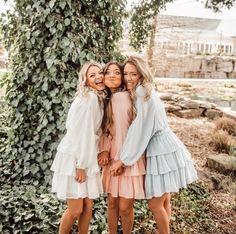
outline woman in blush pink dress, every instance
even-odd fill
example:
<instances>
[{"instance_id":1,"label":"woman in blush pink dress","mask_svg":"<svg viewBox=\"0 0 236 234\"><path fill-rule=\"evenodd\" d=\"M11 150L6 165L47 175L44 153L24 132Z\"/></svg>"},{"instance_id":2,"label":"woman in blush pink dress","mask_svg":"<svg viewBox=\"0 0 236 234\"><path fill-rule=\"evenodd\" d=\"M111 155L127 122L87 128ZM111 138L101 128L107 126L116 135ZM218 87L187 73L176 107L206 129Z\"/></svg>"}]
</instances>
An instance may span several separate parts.
<instances>
[{"instance_id":1,"label":"woman in blush pink dress","mask_svg":"<svg viewBox=\"0 0 236 234\"><path fill-rule=\"evenodd\" d=\"M110 62L104 67L105 85L110 91L110 97L106 106L102 125L104 134L100 142L100 153L98 161L101 166L107 163L107 157L109 157L109 164L103 167L102 179L104 190L108 195L108 218L109 234L116 234L118 225L119 216L121 217L121 221L123 232L125 234L130 234L132 230L134 219L134 213L133 206L135 199L145 199L144 185L145 165L145 160L143 155L133 166L121 169L118 176L111 175L110 168L114 161L119 159L120 150L126 137L128 129L133 119L133 112L131 100L128 92L124 90L122 72L122 68L117 62Z\"/></svg>"}]
</instances>

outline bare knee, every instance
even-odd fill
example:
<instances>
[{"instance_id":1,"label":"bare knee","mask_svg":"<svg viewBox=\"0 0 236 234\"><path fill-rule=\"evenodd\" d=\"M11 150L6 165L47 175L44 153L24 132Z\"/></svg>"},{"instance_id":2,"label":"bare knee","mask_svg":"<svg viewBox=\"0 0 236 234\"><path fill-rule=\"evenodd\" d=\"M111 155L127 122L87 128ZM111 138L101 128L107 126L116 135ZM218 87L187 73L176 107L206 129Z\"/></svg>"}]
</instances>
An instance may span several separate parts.
<instances>
[{"instance_id":1,"label":"bare knee","mask_svg":"<svg viewBox=\"0 0 236 234\"><path fill-rule=\"evenodd\" d=\"M110 210L114 210L118 209L118 198L110 197L108 197L108 207Z\"/></svg>"},{"instance_id":2,"label":"bare knee","mask_svg":"<svg viewBox=\"0 0 236 234\"><path fill-rule=\"evenodd\" d=\"M124 216L128 216L133 213L133 207L128 207L126 210L124 207L120 207L119 210L120 215Z\"/></svg>"},{"instance_id":3,"label":"bare knee","mask_svg":"<svg viewBox=\"0 0 236 234\"><path fill-rule=\"evenodd\" d=\"M153 214L154 213L159 212L163 210L165 206L166 202L165 203L167 195L168 194L165 194L160 197L155 197L149 200L148 203L149 208Z\"/></svg>"},{"instance_id":4,"label":"bare knee","mask_svg":"<svg viewBox=\"0 0 236 234\"><path fill-rule=\"evenodd\" d=\"M77 207L79 208L68 209L68 212L71 217L71 218L76 219L81 215L83 211L82 207Z\"/></svg>"},{"instance_id":5,"label":"bare knee","mask_svg":"<svg viewBox=\"0 0 236 234\"><path fill-rule=\"evenodd\" d=\"M133 212L133 205L134 201L130 199L131 200L126 199L128 200L123 199L123 200L121 199L119 203L119 211L120 215L124 216L128 216L132 214Z\"/></svg>"}]
</instances>

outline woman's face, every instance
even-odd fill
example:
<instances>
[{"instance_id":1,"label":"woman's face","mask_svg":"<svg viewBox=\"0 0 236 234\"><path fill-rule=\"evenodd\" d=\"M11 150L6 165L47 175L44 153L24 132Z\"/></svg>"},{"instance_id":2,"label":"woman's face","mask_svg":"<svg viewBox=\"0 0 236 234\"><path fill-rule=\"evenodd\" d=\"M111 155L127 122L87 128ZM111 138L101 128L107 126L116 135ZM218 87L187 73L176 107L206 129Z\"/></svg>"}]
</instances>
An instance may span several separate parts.
<instances>
[{"instance_id":1,"label":"woman's face","mask_svg":"<svg viewBox=\"0 0 236 234\"><path fill-rule=\"evenodd\" d=\"M107 69L105 75L105 86L106 86L112 91L110 92L114 92L121 86L122 80L122 75L119 67L115 64L111 64Z\"/></svg>"},{"instance_id":2,"label":"woman's face","mask_svg":"<svg viewBox=\"0 0 236 234\"><path fill-rule=\"evenodd\" d=\"M87 83L86 81L87 86L88 86L98 91L100 91L104 90L105 86L104 85L104 76L102 71L103 70L96 66L91 66L87 71Z\"/></svg>"},{"instance_id":3,"label":"woman's face","mask_svg":"<svg viewBox=\"0 0 236 234\"><path fill-rule=\"evenodd\" d=\"M127 89L130 90L135 89L135 88L139 82L141 78L141 74L138 71L135 65L128 63L127 63L124 68L124 77L126 84Z\"/></svg>"}]
</instances>

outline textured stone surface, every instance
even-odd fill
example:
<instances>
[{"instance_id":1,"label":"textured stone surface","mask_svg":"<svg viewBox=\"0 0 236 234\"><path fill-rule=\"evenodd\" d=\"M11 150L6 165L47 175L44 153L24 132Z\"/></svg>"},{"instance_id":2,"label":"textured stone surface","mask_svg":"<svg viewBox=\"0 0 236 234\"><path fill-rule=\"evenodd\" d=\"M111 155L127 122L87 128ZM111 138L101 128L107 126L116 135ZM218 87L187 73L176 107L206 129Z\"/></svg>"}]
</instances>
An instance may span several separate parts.
<instances>
[{"instance_id":1,"label":"textured stone surface","mask_svg":"<svg viewBox=\"0 0 236 234\"><path fill-rule=\"evenodd\" d=\"M172 100L172 94L166 93L161 93L159 94L160 98L164 101L167 101Z\"/></svg>"},{"instance_id":2,"label":"textured stone surface","mask_svg":"<svg viewBox=\"0 0 236 234\"><path fill-rule=\"evenodd\" d=\"M179 56L169 55L164 57L160 56L154 61L155 72L154 74L158 77L164 76L165 77L177 77L194 78L219 79L236 78L236 58L234 57L210 56L191 56L193 55L185 56Z\"/></svg>"},{"instance_id":3,"label":"textured stone surface","mask_svg":"<svg viewBox=\"0 0 236 234\"><path fill-rule=\"evenodd\" d=\"M222 154L218 155L212 155L207 158L207 160L206 165L210 168L212 168L220 172L226 173L230 173L231 172L236 171L236 157L226 155Z\"/></svg>"},{"instance_id":4,"label":"textured stone surface","mask_svg":"<svg viewBox=\"0 0 236 234\"><path fill-rule=\"evenodd\" d=\"M167 103L165 105L165 110L168 112L172 112L176 111L181 110L181 107L177 105L174 105Z\"/></svg>"},{"instance_id":5,"label":"textured stone surface","mask_svg":"<svg viewBox=\"0 0 236 234\"><path fill-rule=\"evenodd\" d=\"M173 113L179 117L184 118L197 118L201 116L203 112L203 109L199 109L201 108L197 109L190 109L184 110L174 111Z\"/></svg>"},{"instance_id":6,"label":"textured stone surface","mask_svg":"<svg viewBox=\"0 0 236 234\"><path fill-rule=\"evenodd\" d=\"M212 120L216 118L222 117L223 116L223 112L219 110L213 109L207 109L204 113L204 115L210 119L212 119Z\"/></svg>"},{"instance_id":7,"label":"textured stone surface","mask_svg":"<svg viewBox=\"0 0 236 234\"><path fill-rule=\"evenodd\" d=\"M216 71L223 72L233 72L233 61L220 61L222 62L218 62L216 67Z\"/></svg>"},{"instance_id":8,"label":"textured stone surface","mask_svg":"<svg viewBox=\"0 0 236 234\"><path fill-rule=\"evenodd\" d=\"M197 102L190 100L186 100L179 103L179 105L184 109L198 109L199 108L199 104Z\"/></svg>"}]
</instances>

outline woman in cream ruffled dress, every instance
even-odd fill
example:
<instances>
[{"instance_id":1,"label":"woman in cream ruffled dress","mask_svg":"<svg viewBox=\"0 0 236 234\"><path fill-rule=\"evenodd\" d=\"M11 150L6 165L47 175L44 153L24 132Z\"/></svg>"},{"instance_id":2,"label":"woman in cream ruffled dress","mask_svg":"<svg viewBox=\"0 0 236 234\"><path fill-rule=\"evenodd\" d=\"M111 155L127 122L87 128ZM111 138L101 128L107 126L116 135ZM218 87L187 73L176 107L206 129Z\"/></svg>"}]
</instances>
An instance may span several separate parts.
<instances>
[{"instance_id":1,"label":"woman in cream ruffled dress","mask_svg":"<svg viewBox=\"0 0 236 234\"><path fill-rule=\"evenodd\" d=\"M52 192L56 193L58 198L67 201L67 207L61 219L59 230L59 234L69 234L76 219L78 219L78 228L80 234L87 234L92 214L93 200L99 197L102 192L102 186L99 167L97 162L98 144L98 132L100 128L103 116L103 97L104 83L103 85L104 77L101 65L95 62L91 62L85 64L82 68L79 75L79 81L76 96L69 110L66 122L66 134L62 139L57 149L57 153L52 165L51 170L54 172L52 184Z\"/></svg>"},{"instance_id":2,"label":"woman in cream ruffled dress","mask_svg":"<svg viewBox=\"0 0 236 234\"><path fill-rule=\"evenodd\" d=\"M152 84L153 80L153 76L144 60L140 57L130 56L124 63L124 78L128 89L133 100L134 106L136 110L136 116L129 128L127 135L119 155L120 160L114 163L111 168L111 172L115 174L122 166L129 166L135 164L145 150L146 154L146 165L145 188L146 198L148 199L149 207L157 224L158 228L160 234L169 234L169 220L170 214L166 206L167 201L169 200L170 192L178 192L180 188L185 188L190 183L197 180L197 174L192 161L190 154L184 145L172 131L169 127L164 106L160 99L158 94L154 89Z\"/></svg>"}]
</instances>

